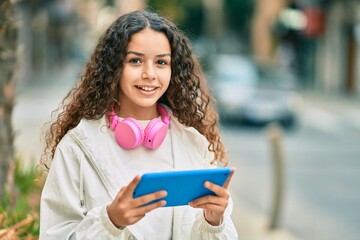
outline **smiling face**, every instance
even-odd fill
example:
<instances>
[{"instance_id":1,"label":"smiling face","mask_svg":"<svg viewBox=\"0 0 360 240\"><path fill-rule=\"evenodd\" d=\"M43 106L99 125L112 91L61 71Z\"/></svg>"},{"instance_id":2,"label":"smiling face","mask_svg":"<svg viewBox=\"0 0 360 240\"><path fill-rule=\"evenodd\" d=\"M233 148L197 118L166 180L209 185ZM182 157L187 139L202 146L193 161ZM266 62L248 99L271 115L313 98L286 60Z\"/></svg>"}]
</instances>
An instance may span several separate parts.
<instances>
[{"instance_id":1,"label":"smiling face","mask_svg":"<svg viewBox=\"0 0 360 240\"><path fill-rule=\"evenodd\" d=\"M156 109L156 104L158 100L165 92L169 86L171 75L171 51L170 44L165 34L147 28L133 35L128 45L127 54L124 60L122 74L120 80L120 109L118 113L119 117L131 117L139 119L151 119L158 116Z\"/></svg>"}]
</instances>

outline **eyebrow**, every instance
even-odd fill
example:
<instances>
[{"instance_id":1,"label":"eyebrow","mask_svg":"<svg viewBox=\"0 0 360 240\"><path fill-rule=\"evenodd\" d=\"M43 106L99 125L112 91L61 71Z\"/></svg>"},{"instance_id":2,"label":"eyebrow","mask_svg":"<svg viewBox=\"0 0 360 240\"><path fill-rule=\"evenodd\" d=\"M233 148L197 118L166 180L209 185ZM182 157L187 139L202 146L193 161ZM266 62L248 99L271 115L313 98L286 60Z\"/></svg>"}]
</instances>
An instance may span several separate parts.
<instances>
[{"instance_id":1,"label":"eyebrow","mask_svg":"<svg viewBox=\"0 0 360 240\"><path fill-rule=\"evenodd\" d=\"M139 52L133 51L129 51L128 50L127 55L129 54L133 54L139 56L144 56L144 54ZM159 54L155 56L158 57L165 57L167 56L171 57L171 54L167 53L163 54Z\"/></svg>"}]
</instances>

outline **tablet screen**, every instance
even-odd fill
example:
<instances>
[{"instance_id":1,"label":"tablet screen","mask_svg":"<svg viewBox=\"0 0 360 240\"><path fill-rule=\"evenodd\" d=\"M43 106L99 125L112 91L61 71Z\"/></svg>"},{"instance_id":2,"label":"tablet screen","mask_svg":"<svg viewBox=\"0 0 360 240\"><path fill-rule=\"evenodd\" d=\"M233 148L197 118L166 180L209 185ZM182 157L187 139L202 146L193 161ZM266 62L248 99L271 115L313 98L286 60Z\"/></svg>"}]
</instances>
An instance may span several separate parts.
<instances>
[{"instance_id":1,"label":"tablet screen","mask_svg":"<svg viewBox=\"0 0 360 240\"><path fill-rule=\"evenodd\" d=\"M190 170L182 171L171 171L165 172L147 173L142 176L141 180L135 190L133 196L134 198L158 191L163 190L167 191L167 196L155 201L166 200L166 204L165 207L187 205L190 201L208 195L216 195L211 191L204 187L204 182L209 181L215 184L222 186L232 171L228 168L213 168L211 169Z\"/></svg>"}]
</instances>

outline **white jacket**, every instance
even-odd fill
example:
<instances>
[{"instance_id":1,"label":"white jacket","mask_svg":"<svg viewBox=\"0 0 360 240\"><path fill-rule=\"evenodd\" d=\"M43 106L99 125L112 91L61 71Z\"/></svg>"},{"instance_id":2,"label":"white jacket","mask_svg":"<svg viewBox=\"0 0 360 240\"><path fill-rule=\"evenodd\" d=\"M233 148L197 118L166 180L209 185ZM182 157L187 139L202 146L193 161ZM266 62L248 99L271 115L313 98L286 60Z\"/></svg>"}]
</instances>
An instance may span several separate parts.
<instances>
[{"instance_id":1,"label":"white jacket","mask_svg":"<svg viewBox=\"0 0 360 240\"><path fill-rule=\"evenodd\" d=\"M53 161L42 192L41 201L40 230L40 240L59 239L135 239L142 240L146 239L137 223L129 226L122 230L115 227L110 220L106 211L106 206L114 199L122 185L127 185L134 175L129 176L126 169L116 168L114 162L118 157L114 146L115 142L112 131L107 128L105 117L99 120L82 120L77 127L68 132L63 138L57 147ZM225 213L223 223L219 226L212 226L205 221L202 209L195 209L188 206L175 207L173 221L173 240L180 240L194 239L198 240L227 239L238 239L235 228L230 217L232 210L232 202L231 199ZM173 146L174 166L176 170L209 168L212 155L207 149L208 143L205 137L192 127L185 127L172 116L170 127L172 131L171 138ZM142 220L144 224L151 224L144 216Z\"/></svg>"}]
</instances>

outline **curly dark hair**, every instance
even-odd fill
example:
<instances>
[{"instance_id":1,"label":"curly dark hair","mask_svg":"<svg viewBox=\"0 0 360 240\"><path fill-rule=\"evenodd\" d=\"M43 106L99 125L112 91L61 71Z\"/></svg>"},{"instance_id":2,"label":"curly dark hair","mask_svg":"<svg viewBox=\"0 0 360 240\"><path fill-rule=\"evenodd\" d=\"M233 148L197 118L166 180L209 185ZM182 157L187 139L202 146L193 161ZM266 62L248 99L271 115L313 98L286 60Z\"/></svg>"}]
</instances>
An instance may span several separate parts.
<instances>
[{"instance_id":1,"label":"curly dark hair","mask_svg":"<svg viewBox=\"0 0 360 240\"><path fill-rule=\"evenodd\" d=\"M206 77L200 64L193 53L188 39L173 23L156 13L147 11L135 11L119 17L106 31L100 39L86 67L78 85L71 89L58 108L53 113L59 113L45 135L46 145L40 162L48 168L46 163L54 157L55 149L65 134L79 123L81 119L99 119L114 106L119 106L120 87L118 80L121 76L123 63L126 56L128 44L134 34L148 28L165 34L171 45L171 64L172 72L169 87L158 101L170 107L175 117L184 125L193 127L206 137L209 143L208 149L214 153L214 161L221 161L226 167L227 163L226 152L220 138L218 126L219 118L215 107L215 102L208 89Z\"/></svg>"}]
</instances>

